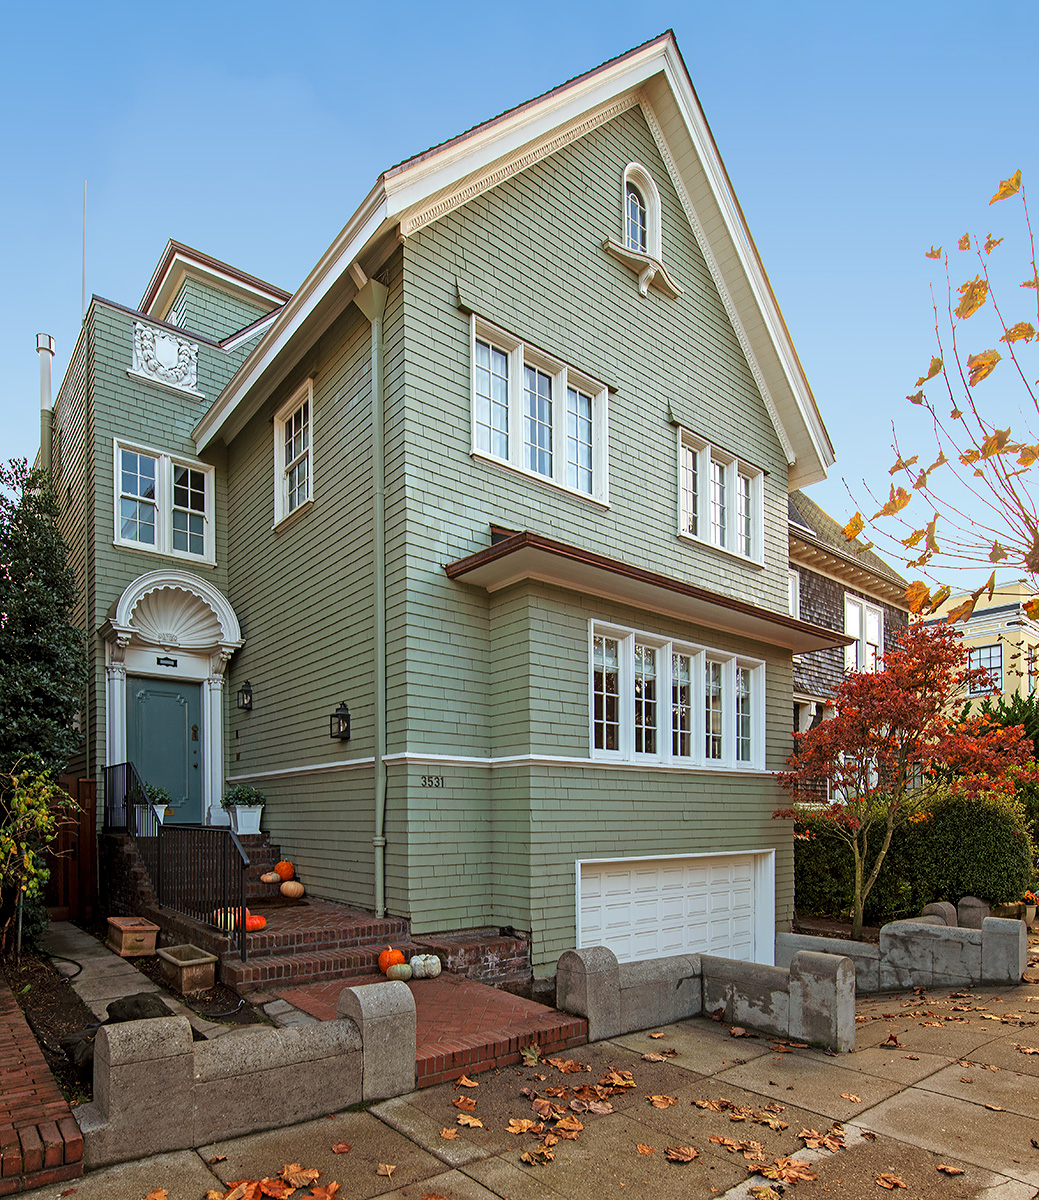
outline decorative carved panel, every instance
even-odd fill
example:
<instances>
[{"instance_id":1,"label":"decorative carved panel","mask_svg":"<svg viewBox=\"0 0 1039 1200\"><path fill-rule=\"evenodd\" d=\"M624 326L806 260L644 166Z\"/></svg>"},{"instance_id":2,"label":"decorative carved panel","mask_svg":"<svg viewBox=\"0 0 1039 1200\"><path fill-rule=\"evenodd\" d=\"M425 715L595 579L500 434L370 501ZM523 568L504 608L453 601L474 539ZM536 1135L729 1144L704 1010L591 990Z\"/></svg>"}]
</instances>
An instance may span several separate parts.
<instances>
[{"instance_id":1,"label":"decorative carved panel","mask_svg":"<svg viewBox=\"0 0 1039 1200\"><path fill-rule=\"evenodd\" d=\"M159 383L191 392L197 392L197 365L198 345L177 336L168 330L158 329L142 322L135 322L132 372Z\"/></svg>"}]
</instances>

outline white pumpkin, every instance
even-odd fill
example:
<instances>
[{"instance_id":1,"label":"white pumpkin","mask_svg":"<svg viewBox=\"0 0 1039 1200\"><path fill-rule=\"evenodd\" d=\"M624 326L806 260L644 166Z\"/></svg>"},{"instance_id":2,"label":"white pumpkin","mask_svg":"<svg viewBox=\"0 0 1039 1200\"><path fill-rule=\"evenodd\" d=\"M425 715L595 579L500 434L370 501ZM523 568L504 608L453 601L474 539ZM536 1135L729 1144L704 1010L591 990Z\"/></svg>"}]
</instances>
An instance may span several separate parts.
<instances>
[{"instance_id":1,"label":"white pumpkin","mask_svg":"<svg viewBox=\"0 0 1039 1200\"><path fill-rule=\"evenodd\" d=\"M414 978L433 978L441 974L441 963L439 957L434 954L413 955L409 964Z\"/></svg>"}]
</instances>

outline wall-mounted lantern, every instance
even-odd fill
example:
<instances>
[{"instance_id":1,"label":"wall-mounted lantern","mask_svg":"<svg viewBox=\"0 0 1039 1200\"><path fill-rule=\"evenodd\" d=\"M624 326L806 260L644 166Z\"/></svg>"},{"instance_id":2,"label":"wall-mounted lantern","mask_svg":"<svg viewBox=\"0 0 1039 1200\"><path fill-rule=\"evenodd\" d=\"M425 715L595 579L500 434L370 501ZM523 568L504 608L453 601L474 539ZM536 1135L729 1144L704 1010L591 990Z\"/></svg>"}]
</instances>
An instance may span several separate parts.
<instances>
[{"instance_id":1,"label":"wall-mounted lantern","mask_svg":"<svg viewBox=\"0 0 1039 1200\"><path fill-rule=\"evenodd\" d=\"M350 712L344 700L330 717L330 737L342 741L348 741L351 735L350 728Z\"/></svg>"},{"instance_id":2,"label":"wall-mounted lantern","mask_svg":"<svg viewBox=\"0 0 1039 1200\"><path fill-rule=\"evenodd\" d=\"M253 707L253 691L250 683L247 679L237 693L237 709L245 711L251 711Z\"/></svg>"}]
</instances>

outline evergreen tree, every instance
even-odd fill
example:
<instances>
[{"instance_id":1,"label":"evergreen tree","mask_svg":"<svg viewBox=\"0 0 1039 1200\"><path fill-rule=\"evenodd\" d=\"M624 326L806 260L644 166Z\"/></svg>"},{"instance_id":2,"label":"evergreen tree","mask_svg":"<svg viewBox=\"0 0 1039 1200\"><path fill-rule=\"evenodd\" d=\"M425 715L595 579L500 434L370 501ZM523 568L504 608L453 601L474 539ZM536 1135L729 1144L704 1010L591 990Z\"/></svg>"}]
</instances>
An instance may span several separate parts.
<instances>
[{"instance_id":1,"label":"evergreen tree","mask_svg":"<svg viewBox=\"0 0 1039 1200\"><path fill-rule=\"evenodd\" d=\"M20 762L31 756L45 769L60 772L79 745L79 735L73 728L73 715L82 706L85 677L82 633L71 623L78 589L57 524L59 510L49 479L38 469L29 469L24 459L0 465L0 753L0 777L9 777Z\"/></svg>"}]
</instances>

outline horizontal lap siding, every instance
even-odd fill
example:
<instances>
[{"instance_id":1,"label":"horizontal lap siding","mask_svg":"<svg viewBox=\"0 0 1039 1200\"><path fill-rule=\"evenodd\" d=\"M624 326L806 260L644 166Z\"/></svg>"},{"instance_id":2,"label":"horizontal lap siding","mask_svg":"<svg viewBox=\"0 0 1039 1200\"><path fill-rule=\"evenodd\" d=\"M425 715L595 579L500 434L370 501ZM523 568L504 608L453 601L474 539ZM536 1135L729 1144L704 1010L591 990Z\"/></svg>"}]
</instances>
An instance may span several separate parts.
<instances>
[{"instance_id":1,"label":"horizontal lap siding","mask_svg":"<svg viewBox=\"0 0 1039 1200\"><path fill-rule=\"evenodd\" d=\"M244 714L230 706L230 775L289 770L290 775L256 780L268 797L263 822L285 853L306 867L305 883L315 895L373 907L374 772L372 767L313 773L305 768L371 756L374 752L373 479L371 453L371 328L355 305L349 305L229 447L232 602L242 622L246 645L232 661L228 688L232 695L247 677L255 694L254 711ZM313 503L307 511L273 531L274 487L272 416L310 372L314 372L313 429ZM387 460L395 454L391 406L398 364L400 281L392 268L386 318ZM342 743L329 737L329 715L345 699L352 714L352 739ZM390 621L388 673L392 685L399 672L400 617ZM400 494L399 466L387 471L388 504ZM387 577L399 579L399 550L390 552ZM403 532L393 529L388 540L403 546ZM392 822L401 811L390 804L387 821Z\"/></svg>"}]
</instances>

